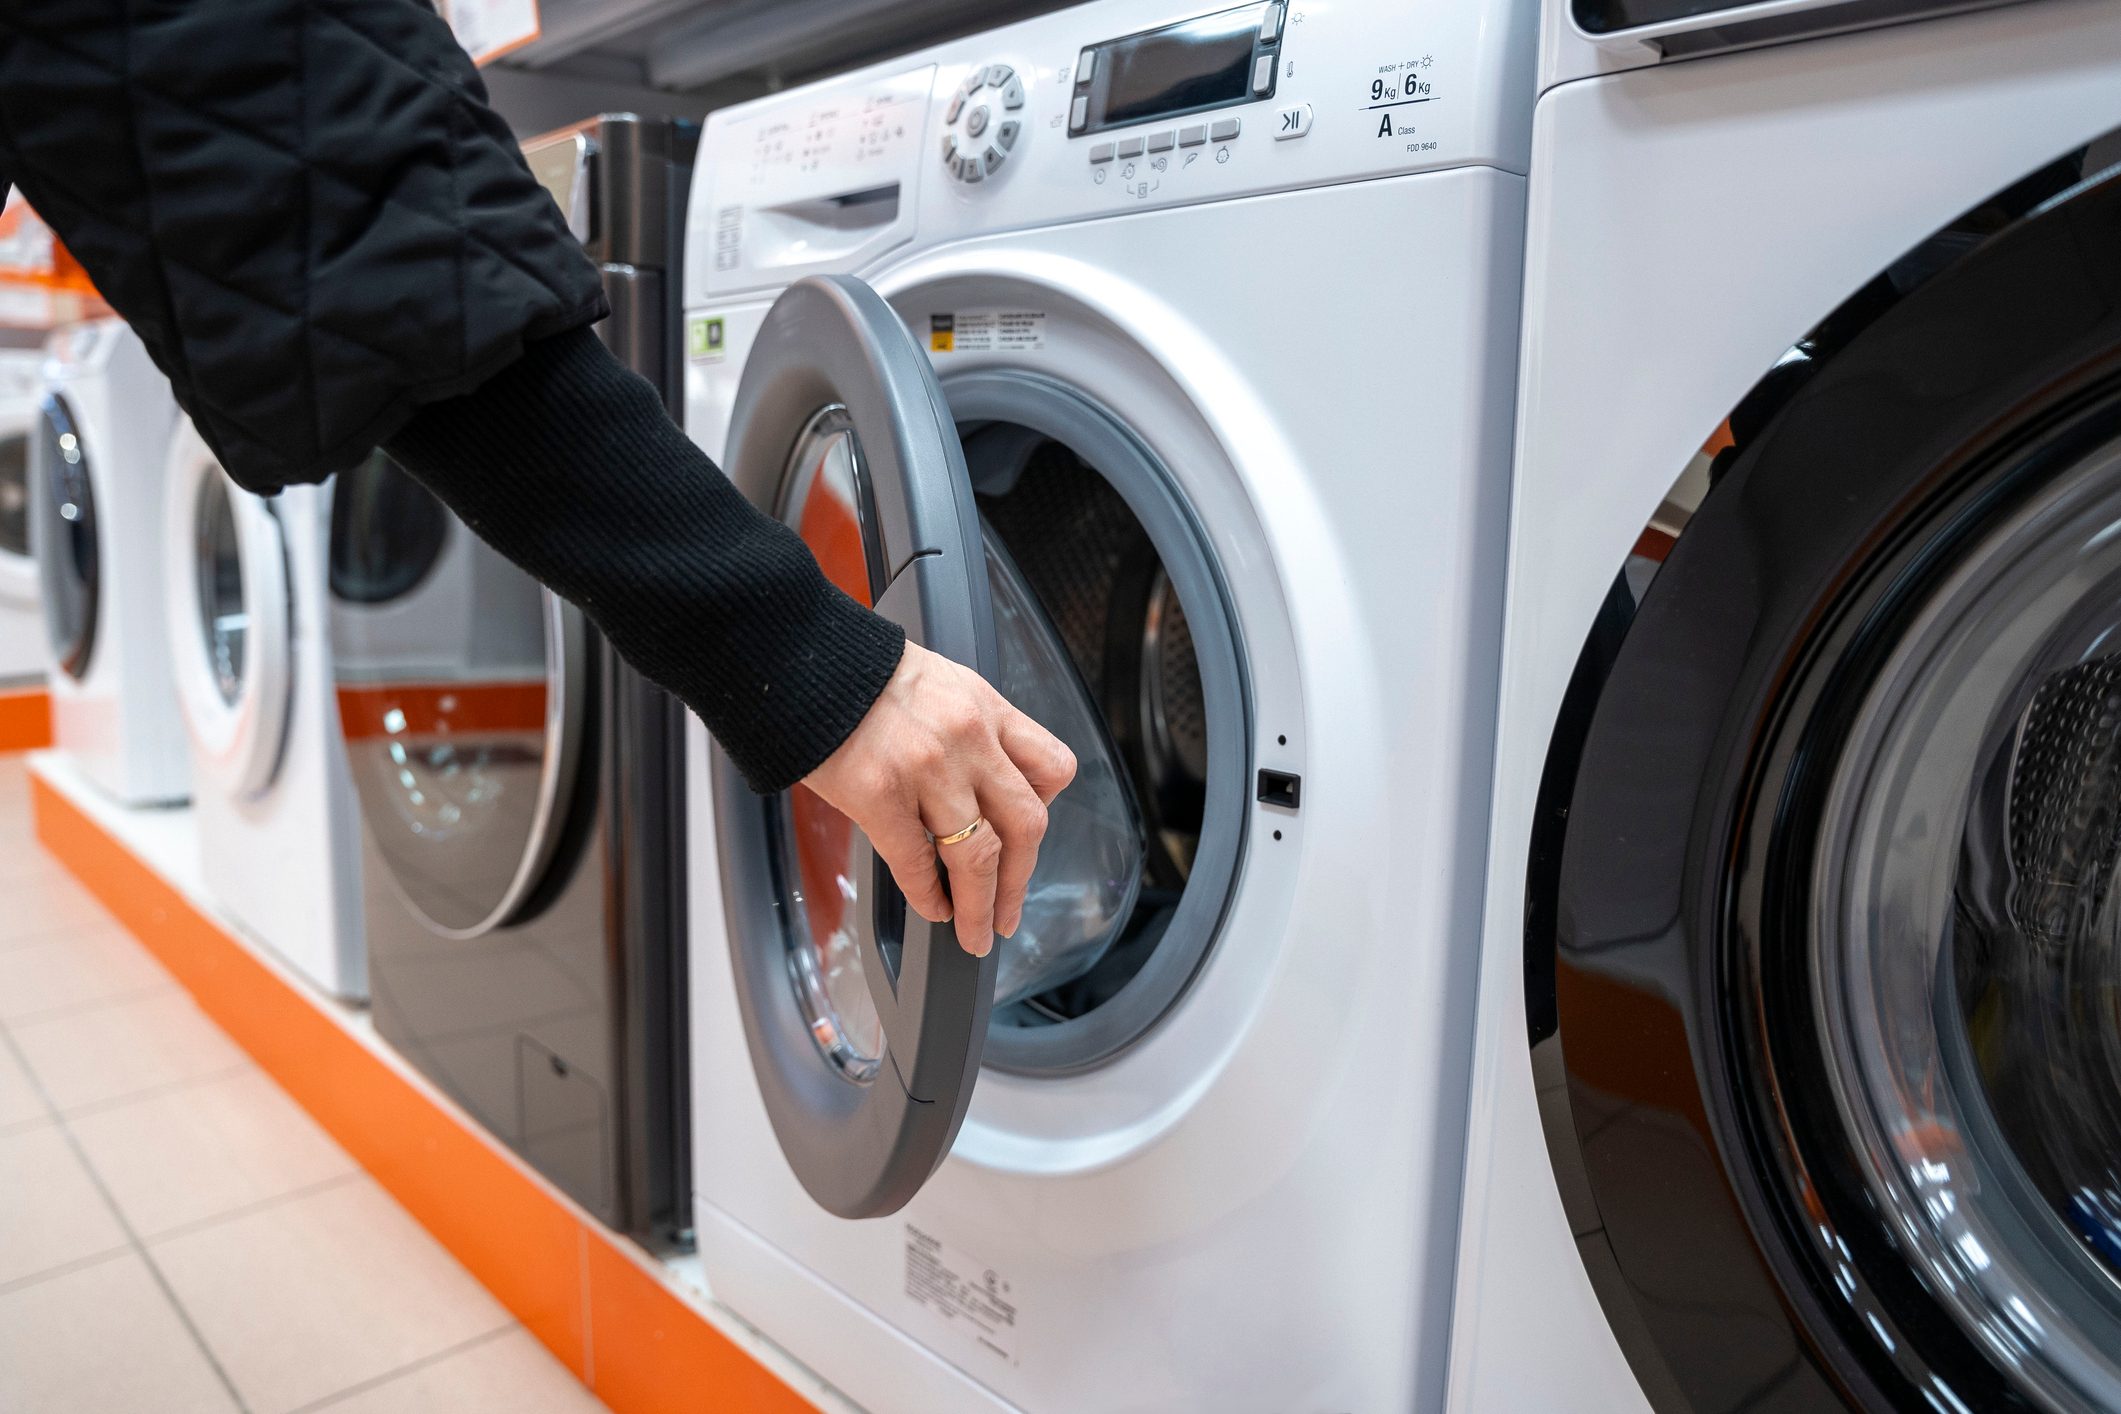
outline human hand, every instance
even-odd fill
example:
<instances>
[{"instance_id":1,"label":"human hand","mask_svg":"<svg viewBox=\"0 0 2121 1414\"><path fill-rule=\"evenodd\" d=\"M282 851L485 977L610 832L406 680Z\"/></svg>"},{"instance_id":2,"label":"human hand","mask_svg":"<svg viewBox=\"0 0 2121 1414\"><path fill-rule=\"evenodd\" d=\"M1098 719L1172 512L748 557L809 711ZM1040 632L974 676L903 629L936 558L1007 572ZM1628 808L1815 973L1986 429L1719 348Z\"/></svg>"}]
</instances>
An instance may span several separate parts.
<instances>
[{"instance_id":1,"label":"human hand","mask_svg":"<svg viewBox=\"0 0 2121 1414\"><path fill-rule=\"evenodd\" d=\"M975 957L988 954L996 932L1012 936L1020 923L1026 891L1047 822L1046 806L1073 780L1077 762L1066 745L1013 706L977 673L909 641L893 678L848 739L803 781L809 789L861 828L889 868L912 909L931 922L954 921L959 944ZM941 863L950 872L947 891L938 869L938 843L979 820L986 822L965 838L940 846Z\"/></svg>"}]
</instances>

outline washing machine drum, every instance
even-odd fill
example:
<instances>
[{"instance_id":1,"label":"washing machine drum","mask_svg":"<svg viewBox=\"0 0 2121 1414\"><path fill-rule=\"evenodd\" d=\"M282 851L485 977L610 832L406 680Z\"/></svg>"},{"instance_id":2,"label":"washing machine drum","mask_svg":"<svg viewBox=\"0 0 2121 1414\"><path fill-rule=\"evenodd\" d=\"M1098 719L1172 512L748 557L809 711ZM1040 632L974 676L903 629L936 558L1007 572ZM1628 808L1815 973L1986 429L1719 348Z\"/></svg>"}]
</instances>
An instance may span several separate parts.
<instances>
[{"instance_id":1,"label":"washing machine drum","mask_svg":"<svg viewBox=\"0 0 2121 1414\"><path fill-rule=\"evenodd\" d=\"M1149 535L1107 478L1062 443L1016 424L989 424L965 431L964 446L988 544L1000 544L1065 647L1065 656L1098 701L1102 724L1123 753L1153 838L1148 863L1155 884L1167 888L1182 885L1198 845L1207 771L1207 737L1201 673L1184 607Z\"/></svg>"},{"instance_id":2,"label":"washing machine drum","mask_svg":"<svg viewBox=\"0 0 2121 1414\"><path fill-rule=\"evenodd\" d=\"M1051 804L1041 856L1044 866L1029 883L1021 925L1013 936L999 939L995 1005L1004 1006L1046 993L1089 972L1107 953L1131 919L1142 882L1144 858L1142 822L1131 780L1085 686L1034 590L996 536L985 536L986 564L995 613L1000 665L995 686L1017 707L1066 742L1079 763L1075 782Z\"/></svg>"}]
</instances>

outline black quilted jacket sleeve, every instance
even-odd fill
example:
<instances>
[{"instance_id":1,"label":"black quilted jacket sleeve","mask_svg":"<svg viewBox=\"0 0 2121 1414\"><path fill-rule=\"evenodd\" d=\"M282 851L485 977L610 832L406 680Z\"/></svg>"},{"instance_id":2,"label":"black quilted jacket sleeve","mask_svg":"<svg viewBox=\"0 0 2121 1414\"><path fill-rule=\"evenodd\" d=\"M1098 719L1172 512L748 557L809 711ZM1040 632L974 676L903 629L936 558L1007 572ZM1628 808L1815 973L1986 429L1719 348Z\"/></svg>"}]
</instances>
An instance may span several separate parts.
<instances>
[{"instance_id":1,"label":"black quilted jacket sleeve","mask_svg":"<svg viewBox=\"0 0 2121 1414\"><path fill-rule=\"evenodd\" d=\"M255 491L320 479L361 459L424 405L475 388L531 341L592 322L606 312L597 274L487 102L479 76L441 19L418 0L0 0L0 179L13 180L138 333L234 479Z\"/></svg>"},{"instance_id":2,"label":"black quilted jacket sleeve","mask_svg":"<svg viewBox=\"0 0 2121 1414\"><path fill-rule=\"evenodd\" d=\"M666 417L652 388L622 368L583 327L607 313L598 274L537 182L446 25L419 0L0 0L0 180L16 182L142 339L233 479L261 494L348 468L382 444L505 555L584 609L635 667L698 711L756 788L777 791L807 774L854 729L898 666L904 634L832 586L793 532L753 508Z\"/></svg>"}]
</instances>

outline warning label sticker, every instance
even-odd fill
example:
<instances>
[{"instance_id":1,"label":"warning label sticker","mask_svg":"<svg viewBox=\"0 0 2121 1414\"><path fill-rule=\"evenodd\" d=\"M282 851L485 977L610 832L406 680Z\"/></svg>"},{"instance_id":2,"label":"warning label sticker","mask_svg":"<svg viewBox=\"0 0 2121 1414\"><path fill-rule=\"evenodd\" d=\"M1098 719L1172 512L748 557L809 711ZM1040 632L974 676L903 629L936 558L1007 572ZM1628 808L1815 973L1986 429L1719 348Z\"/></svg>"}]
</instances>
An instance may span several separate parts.
<instances>
[{"instance_id":1,"label":"warning label sticker","mask_svg":"<svg viewBox=\"0 0 2121 1414\"><path fill-rule=\"evenodd\" d=\"M996 311L962 311L930 315L930 351L935 352L1006 352L1040 350L1045 346L1044 326L1046 317L1045 311L1000 310Z\"/></svg>"},{"instance_id":2,"label":"warning label sticker","mask_svg":"<svg viewBox=\"0 0 2121 1414\"><path fill-rule=\"evenodd\" d=\"M994 1271L950 1252L941 1240L908 1223L905 1250L905 1293L913 1302L933 1312L997 1358L1015 1364L1014 1341L1017 1313L1010 1282Z\"/></svg>"}]
</instances>

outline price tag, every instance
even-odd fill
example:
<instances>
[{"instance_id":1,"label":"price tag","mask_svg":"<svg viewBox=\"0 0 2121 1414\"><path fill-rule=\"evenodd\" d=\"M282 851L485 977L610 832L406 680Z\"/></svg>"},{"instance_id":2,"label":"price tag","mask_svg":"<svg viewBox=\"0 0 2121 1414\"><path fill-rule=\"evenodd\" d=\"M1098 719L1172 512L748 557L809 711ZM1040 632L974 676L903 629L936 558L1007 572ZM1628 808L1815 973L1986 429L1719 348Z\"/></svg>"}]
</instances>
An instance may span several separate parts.
<instances>
[{"instance_id":1,"label":"price tag","mask_svg":"<svg viewBox=\"0 0 2121 1414\"><path fill-rule=\"evenodd\" d=\"M538 0L444 0L443 13L459 42L477 65L482 66L537 39L541 32Z\"/></svg>"}]
</instances>

